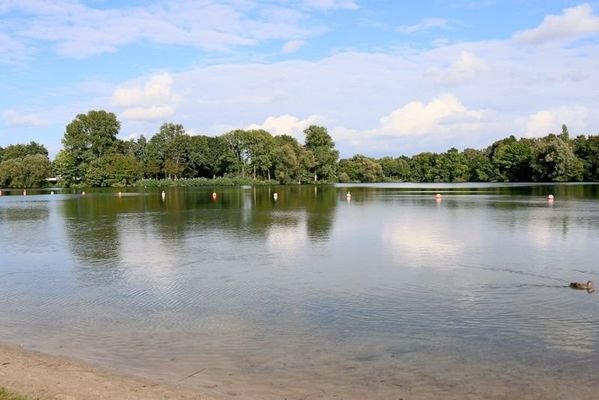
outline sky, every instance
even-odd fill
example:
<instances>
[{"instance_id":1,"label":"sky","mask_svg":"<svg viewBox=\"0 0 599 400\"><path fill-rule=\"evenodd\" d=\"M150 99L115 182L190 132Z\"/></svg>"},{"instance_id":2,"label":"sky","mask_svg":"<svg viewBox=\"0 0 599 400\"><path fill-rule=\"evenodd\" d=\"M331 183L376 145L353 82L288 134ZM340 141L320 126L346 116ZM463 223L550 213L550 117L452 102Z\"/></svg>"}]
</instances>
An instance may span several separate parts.
<instances>
[{"instance_id":1,"label":"sky","mask_svg":"<svg viewBox=\"0 0 599 400\"><path fill-rule=\"evenodd\" d=\"M525 0L422 0L417 2L385 0L55 0L0 0L0 146L37 141L46 145L52 157L60 150L65 127L78 114L93 110L113 111L121 123L120 138L151 137L165 121L183 124L189 134L219 135L233 129L265 129L274 134L291 134L303 143L303 130L313 124L326 126L343 158L362 153L371 157L409 155L425 151L443 152L450 148L483 148L494 141L512 134L518 137L537 137L560 131L564 122L572 134L599 134L599 8L599 1Z\"/></svg>"}]
</instances>

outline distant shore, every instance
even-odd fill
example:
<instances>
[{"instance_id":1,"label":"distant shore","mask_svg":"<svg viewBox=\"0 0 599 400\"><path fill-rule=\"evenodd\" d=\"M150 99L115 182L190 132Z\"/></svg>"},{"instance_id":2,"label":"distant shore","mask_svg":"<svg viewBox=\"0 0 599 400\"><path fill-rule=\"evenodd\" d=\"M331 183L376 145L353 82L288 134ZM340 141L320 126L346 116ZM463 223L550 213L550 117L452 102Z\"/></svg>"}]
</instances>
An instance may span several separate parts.
<instances>
[{"instance_id":1,"label":"distant shore","mask_svg":"<svg viewBox=\"0 0 599 400\"><path fill-rule=\"evenodd\" d=\"M199 400L211 400L212 398L190 390L162 385L125 375L112 371L91 366L81 362L61 357L52 356L23 350L15 346L0 344L0 386L10 391L26 396L30 399L49 400L101 400L110 399L147 400L170 399L186 400L190 399Z\"/></svg>"}]
</instances>

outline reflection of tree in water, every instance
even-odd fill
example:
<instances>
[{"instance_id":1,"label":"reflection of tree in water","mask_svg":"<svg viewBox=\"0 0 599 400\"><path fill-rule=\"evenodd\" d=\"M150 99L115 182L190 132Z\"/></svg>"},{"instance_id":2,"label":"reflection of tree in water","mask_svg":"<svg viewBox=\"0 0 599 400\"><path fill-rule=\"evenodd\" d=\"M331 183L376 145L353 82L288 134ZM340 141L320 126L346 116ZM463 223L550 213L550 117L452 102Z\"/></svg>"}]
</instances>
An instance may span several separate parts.
<instances>
[{"instance_id":1,"label":"reflection of tree in water","mask_svg":"<svg viewBox=\"0 0 599 400\"><path fill-rule=\"evenodd\" d=\"M315 188L306 188L305 192L306 208L308 212L307 223L308 234L311 239L316 240L321 240L328 239L334 220L334 211L337 201L337 192L335 187L327 186L325 187L315 187L316 191L316 195L310 193Z\"/></svg>"},{"instance_id":2,"label":"reflection of tree in water","mask_svg":"<svg viewBox=\"0 0 599 400\"><path fill-rule=\"evenodd\" d=\"M253 236L264 239L273 226L297 227L305 219L309 238L321 240L328 238L332 225L337 193L335 187L291 186L275 186L271 187L233 188L172 189L167 191L164 199L156 192L118 196L114 193L92 193L62 202L66 229L72 254L80 261L81 269L88 275L85 279L119 280L120 258L123 252L121 236L129 229L151 232L153 239L163 241L165 249L179 247L171 245L193 236L209 235L216 230L234 236ZM279 196L274 199L275 191ZM216 198L212 196L214 190Z\"/></svg>"},{"instance_id":3,"label":"reflection of tree in water","mask_svg":"<svg viewBox=\"0 0 599 400\"><path fill-rule=\"evenodd\" d=\"M336 191L334 187L292 186L258 186L250 188L221 188L215 189L217 199L212 199L212 190L193 190L186 193L187 204L182 207L187 207L187 213L182 220L186 229L197 229L201 227L224 230L236 235L247 235L259 237L264 237L269 231L271 227L276 225L293 226L298 225L302 215L306 212L309 237L320 238L327 238L333 222L333 212L336 202ZM276 192L277 199L273 198Z\"/></svg>"},{"instance_id":4,"label":"reflection of tree in water","mask_svg":"<svg viewBox=\"0 0 599 400\"><path fill-rule=\"evenodd\" d=\"M118 215L122 206L114 196L98 195L85 196L62 202L66 231L71 251L80 263L74 268L78 268L78 278L90 284L109 283L120 279L121 275L119 269L119 246Z\"/></svg>"}]
</instances>

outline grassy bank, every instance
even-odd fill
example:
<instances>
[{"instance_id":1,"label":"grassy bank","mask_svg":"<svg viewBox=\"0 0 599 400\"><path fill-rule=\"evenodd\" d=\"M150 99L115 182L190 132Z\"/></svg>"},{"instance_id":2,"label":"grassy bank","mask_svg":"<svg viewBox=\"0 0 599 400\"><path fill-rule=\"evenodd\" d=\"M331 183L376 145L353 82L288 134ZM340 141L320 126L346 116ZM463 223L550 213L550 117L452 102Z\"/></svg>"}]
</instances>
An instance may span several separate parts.
<instances>
[{"instance_id":1,"label":"grassy bank","mask_svg":"<svg viewBox=\"0 0 599 400\"><path fill-rule=\"evenodd\" d=\"M29 399L25 397L14 393L9 391L4 388L0 387L0 400L27 400Z\"/></svg>"},{"instance_id":2,"label":"grassy bank","mask_svg":"<svg viewBox=\"0 0 599 400\"><path fill-rule=\"evenodd\" d=\"M218 186L265 185L277 185L279 182L272 180L256 180L249 178L235 178L220 177L213 179L202 178L184 179L144 179L140 180L135 183L135 187L152 188L175 187L195 187Z\"/></svg>"}]
</instances>

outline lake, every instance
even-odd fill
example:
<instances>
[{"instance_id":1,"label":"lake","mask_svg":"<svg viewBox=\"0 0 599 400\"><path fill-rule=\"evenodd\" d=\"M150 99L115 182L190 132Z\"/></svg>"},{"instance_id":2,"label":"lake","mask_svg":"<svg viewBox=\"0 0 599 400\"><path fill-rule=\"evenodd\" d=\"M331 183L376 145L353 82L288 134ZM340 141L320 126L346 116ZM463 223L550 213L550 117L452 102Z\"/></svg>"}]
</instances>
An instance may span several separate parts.
<instances>
[{"instance_id":1,"label":"lake","mask_svg":"<svg viewBox=\"0 0 599 400\"><path fill-rule=\"evenodd\" d=\"M166 190L164 200L159 191L136 192L96 191L83 195L67 191L4 192L0 199L0 342L22 344L27 349L67 356L166 383L190 387L224 399L360 399L468 398L589 399L599 392L599 294L567 288L569 281L599 280L599 184L532 185L516 184L380 184L370 185L244 187ZM556 195L554 203L546 200L549 193Z\"/></svg>"}]
</instances>

